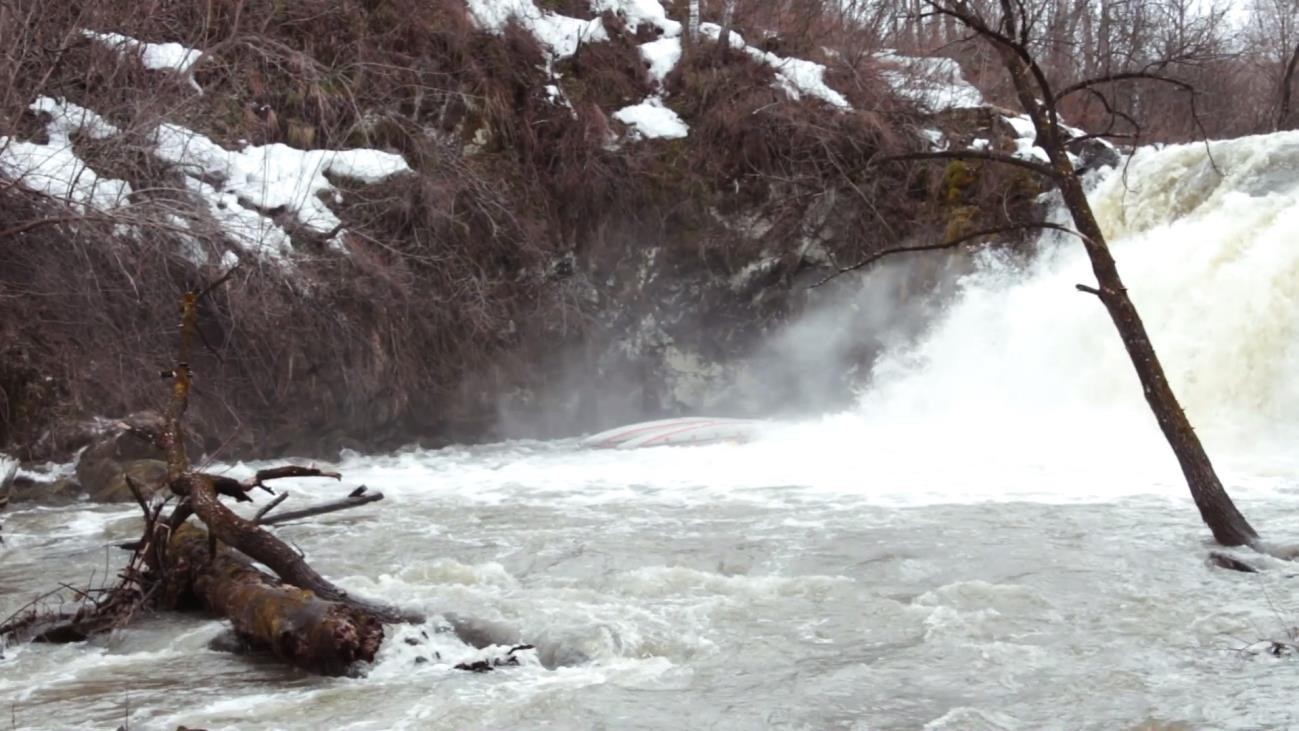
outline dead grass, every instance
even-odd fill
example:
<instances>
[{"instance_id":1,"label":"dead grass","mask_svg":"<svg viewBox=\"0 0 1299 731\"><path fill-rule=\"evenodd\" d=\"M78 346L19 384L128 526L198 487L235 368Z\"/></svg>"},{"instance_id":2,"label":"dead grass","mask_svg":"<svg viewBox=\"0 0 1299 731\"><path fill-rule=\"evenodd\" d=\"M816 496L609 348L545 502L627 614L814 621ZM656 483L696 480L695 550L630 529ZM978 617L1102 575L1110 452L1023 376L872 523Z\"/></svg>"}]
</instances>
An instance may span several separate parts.
<instances>
[{"instance_id":1,"label":"dead grass","mask_svg":"<svg viewBox=\"0 0 1299 731\"><path fill-rule=\"evenodd\" d=\"M200 354L192 423L212 447L231 439L226 454L317 453L344 445L382 448L418 436L474 438L491 427L496 392L534 377L539 357L564 339L579 341L592 316L591 280L635 256L645 242L660 242L681 265L727 274L765 247L788 254L768 284L782 288L804 263L796 248L811 235L843 258L894 241L931 198L930 182L909 169L867 170L874 156L904 147L914 111L891 97L863 56L820 57L859 112L839 113L812 99L794 101L772 85L772 71L741 54L695 53L667 79L668 102L692 126L689 138L611 145L611 112L652 92L633 37L624 30L556 65L569 106L550 99L541 46L520 27L496 37L474 28L460 0L306 0L290 3L101 2L82 12L57 3L19 0L0 7L0 36L17 39L12 53L0 60L0 124L35 134L40 126L23 110L38 93L66 97L106 114L125 133L107 144L78 140L78 150L97 170L129 181L138 192L117 221L85 220L46 225L0 240L0 327L9 357L0 362L0 445L27 442L47 424L71 414L118 414L154 404L154 375L166 360L176 291L218 275L214 264L196 265L178 238L174 215L189 222L191 240L214 261L228 246L180 187L181 179L150 156L148 136L161 119L186 124L233 148L241 141L309 147L369 146L400 151L418 173L375 186L344 186L345 256L301 235L293 272L249 261L200 315L208 347ZM205 93L77 36L82 27L195 46L207 51L193 75ZM0 229L68 212L9 187L0 210ZM726 219L762 220L768 233L760 241L737 233ZM793 28L790 15L776 25L814 36L826 27ZM810 50L805 39L779 52Z\"/></svg>"}]
</instances>

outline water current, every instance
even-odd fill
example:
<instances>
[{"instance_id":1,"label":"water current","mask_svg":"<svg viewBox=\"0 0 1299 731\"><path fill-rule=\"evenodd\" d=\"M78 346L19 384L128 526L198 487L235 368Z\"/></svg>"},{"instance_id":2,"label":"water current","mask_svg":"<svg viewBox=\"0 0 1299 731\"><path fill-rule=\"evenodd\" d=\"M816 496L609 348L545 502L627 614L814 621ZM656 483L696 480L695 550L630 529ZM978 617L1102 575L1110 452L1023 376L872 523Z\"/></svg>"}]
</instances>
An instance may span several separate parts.
<instances>
[{"instance_id":1,"label":"water current","mask_svg":"<svg viewBox=\"0 0 1299 731\"><path fill-rule=\"evenodd\" d=\"M364 483L388 495L383 503L278 529L325 573L353 590L430 612L429 625L391 628L378 661L365 677L324 679L208 648L223 625L201 617L153 616L87 645L9 647L0 663L0 728L129 728L562 729L1253 729L1299 727L1299 660L1249 651L1259 639L1286 639L1299 621L1299 578L1287 563L1253 576L1206 567L1209 540L1101 307L1072 286L1093 281L1077 242L1044 240L1031 262L987 256L921 337L883 356L866 391L845 395L841 413L772 427L751 444L593 452L570 440L342 457L345 485L291 484L297 502ZM1299 293L1299 133L1217 143L1141 151L1128 167L1096 180L1092 198L1173 383L1242 510L1268 538L1299 541L1299 375L1296 297ZM82 586L92 566L102 575L121 560L106 544L138 535L137 508L80 504L6 512L0 559L0 615L60 581ZM482 652L441 630L443 612L472 618L502 642L532 642L522 665L476 676L451 667Z\"/></svg>"}]
</instances>

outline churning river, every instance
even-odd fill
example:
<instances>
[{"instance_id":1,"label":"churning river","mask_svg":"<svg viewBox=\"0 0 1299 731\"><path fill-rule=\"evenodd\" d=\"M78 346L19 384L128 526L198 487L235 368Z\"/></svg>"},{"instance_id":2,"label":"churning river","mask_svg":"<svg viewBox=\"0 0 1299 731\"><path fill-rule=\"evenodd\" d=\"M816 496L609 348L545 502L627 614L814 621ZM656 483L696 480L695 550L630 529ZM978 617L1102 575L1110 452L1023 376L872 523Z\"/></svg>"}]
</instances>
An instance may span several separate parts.
<instances>
[{"instance_id":1,"label":"churning river","mask_svg":"<svg viewBox=\"0 0 1299 731\"><path fill-rule=\"evenodd\" d=\"M1072 286L1093 281L1077 242L1046 240L1030 263L986 256L923 335L883 356L866 391L845 397L842 413L800 423L776 424L749 445L585 451L574 440L342 457L343 484L287 484L299 504L364 483L387 494L385 502L276 529L327 575L356 591L430 612L430 625L391 628L377 665L363 678L324 679L207 648L223 624L199 617L146 617L110 637L84 645L9 648L0 664L0 728L89 729L258 728L411 729L546 728L569 729L1265 729L1299 727L1299 660L1256 651L1260 639L1287 639L1299 620L1299 567L1258 559L1272 569L1252 576L1207 567L1208 537L1100 304ZM1127 169L1095 181L1093 200L1170 377L1240 508L1268 539L1299 542L1299 133L1218 143L1210 161L1202 145L1141 151ZM0 556L0 615L60 581L84 586L89 567L115 569L123 555L104 545L138 535L138 508L76 505L7 512ZM439 628L444 611L473 619L503 642L533 643L522 665L480 675L451 669L481 652Z\"/></svg>"}]
</instances>

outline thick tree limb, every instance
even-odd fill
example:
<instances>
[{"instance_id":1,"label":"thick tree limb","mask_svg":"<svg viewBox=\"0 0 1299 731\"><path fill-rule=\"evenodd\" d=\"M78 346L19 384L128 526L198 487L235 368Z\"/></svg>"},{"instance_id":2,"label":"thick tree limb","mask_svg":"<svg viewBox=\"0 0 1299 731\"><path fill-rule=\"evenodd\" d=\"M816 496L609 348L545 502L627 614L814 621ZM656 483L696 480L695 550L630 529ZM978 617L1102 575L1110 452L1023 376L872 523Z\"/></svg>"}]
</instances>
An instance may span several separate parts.
<instances>
[{"instance_id":1,"label":"thick tree limb","mask_svg":"<svg viewBox=\"0 0 1299 731\"><path fill-rule=\"evenodd\" d=\"M226 476L206 474L204 476L211 480L218 493L242 502L252 501L246 494L257 487L274 495L274 490L264 483L268 480L303 477L324 477L341 480L341 475L336 472L324 470L314 467L306 467L294 465L287 465L258 471L253 477L240 481Z\"/></svg>"},{"instance_id":2,"label":"thick tree limb","mask_svg":"<svg viewBox=\"0 0 1299 731\"><path fill-rule=\"evenodd\" d=\"M381 492L373 492L344 498L337 500L318 504L297 510L282 512L273 516L256 518L255 522L260 525L277 525L304 518L336 512L353 508L385 499Z\"/></svg>"},{"instance_id":3,"label":"thick tree limb","mask_svg":"<svg viewBox=\"0 0 1299 731\"><path fill-rule=\"evenodd\" d=\"M166 450L167 485L181 500L165 520L161 517L166 500L151 505L133 476L126 475L127 484L145 516L146 527L116 585L95 590L75 590L77 609L70 613L49 605L60 598L57 592L36 601L0 623L0 639L75 641L119 627L160 593L173 605L195 603L231 620L238 635L305 669L328 674L345 674L357 661L372 661L383 639L383 622L423 621L422 615L354 597L321 576L297 552L259 526L235 514L218 500L218 494L249 501L248 492L257 486L271 492L265 481L293 477L340 477L315 467L286 466L263 470L245 481L195 472L186 454L181 421L187 408L192 378L189 363L200 298L229 277L229 273L207 288L186 292L180 301L180 343L175 369L166 374L172 379L170 401L160 425L141 430ZM339 510L382 499L382 494L362 495L364 487L345 500L279 516L278 522ZM261 573L224 546L237 550L274 571L280 579ZM206 524L206 532L186 522L192 514Z\"/></svg>"},{"instance_id":4,"label":"thick tree limb","mask_svg":"<svg viewBox=\"0 0 1299 731\"><path fill-rule=\"evenodd\" d=\"M264 565L285 581L295 586L312 591L322 599L341 602L370 613L387 622L420 622L425 618L417 613L355 597L330 582L317 572L284 542L252 522L240 517L218 501L216 490L206 476L195 473L188 473L181 478L181 488L189 497L195 514L219 540Z\"/></svg>"},{"instance_id":5,"label":"thick tree limb","mask_svg":"<svg viewBox=\"0 0 1299 731\"><path fill-rule=\"evenodd\" d=\"M168 375L172 380L172 395L165 413L161 441L167 455L168 479L175 491L175 484L190 467L185 449L183 433L180 424L181 419L187 409L192 374L189 367L193 334L197 328L197 307L199 292L190 291L182 295L180 304L179 341L177 365Z\"/></svg>"},{"instance_id":6,"label":"thick tree limb","mask_svg":"<svg viewBox=\"0 0 1299 731\"><path fill-rule=\"evenodd\" d=\"M1062 177L1060 172L1051 166L1041 163L1012 156L1007 154L980 150L948 150L910 153L879 158L877 163L914 160L983 160L1008 165L1025 169L1052 180L1057 180Z\"/></svg>"},{"instance_id":7,"label":"thick tree limb","mask_svg":"<svg viewBox=\"0 0 1299 731\"><path fill-rule=\"evenodd\" d=\"M286 585L256 569L230 552L222 549L214 559L207 556L207 534L193 525L186 525L171 538L168 553L170 575L165 601L176 609L197 604L219 616L228 618L240 637L290 663L311 671L328 675L345 675L359 662L372 662L384 638L384 627L372 613L341 603L322 599L309 591Z\"/></svg>"},{"instance_id":8,"label":"thick tree limb","mask_svg":"<svg viewBox=\"0 0 1299 731\"><path fill-rule=\"evenodd\" d=\"M167 452L168 484L174 493L187 499L189 509L207 526L211 554L215 560L217 542L224 543L266 566L287 583L315 593L320 599L344 603L371 614L386 622L423 621L422 615L355 597L330 582L317 572L286 544L254 523L239 516L217 500L219 482L229 491L242 495L247 492L239 482L229 478L217 478L192 471L185 449L180 423L187 406L192 374L189 367L193 336L197 328L197 305L200 299L228 276L202 290L190 290L182 296L180 304L180 333L177 364L172 374L172 397L166 412L162 440ZM280 477L328 474L315 469L292 466L259 472L253 479L253 484ZM179 528L173 516L172 524Z\"/></svg>"}]
</instances>

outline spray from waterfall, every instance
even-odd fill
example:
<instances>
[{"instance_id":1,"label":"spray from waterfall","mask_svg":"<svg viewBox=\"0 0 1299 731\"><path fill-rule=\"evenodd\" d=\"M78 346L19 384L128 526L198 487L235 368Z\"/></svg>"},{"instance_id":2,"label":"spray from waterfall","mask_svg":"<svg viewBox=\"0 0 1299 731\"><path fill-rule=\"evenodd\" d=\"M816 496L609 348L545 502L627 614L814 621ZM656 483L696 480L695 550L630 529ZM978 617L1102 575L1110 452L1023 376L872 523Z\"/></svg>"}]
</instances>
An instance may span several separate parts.
<instances>
[{"instance_id":1,"label":"spray from waterfall","mask_svg":"<svg viewBox=\"0 0 1299 731\"><path fill-rule=\"evenodd\" d=\"M961 279L954 296L921 336L881 354L853 407L836 416L783 432L779 438L808 470L828 475L860 465L863 487L895 479L926 483L921 489L958 493L967 475L1003 474L1009 493L1060 492L1089 495L1124 489L1119 483L1163 484L1173 496L1185 487L1145 402L1136 375L1102 306L1073 287L1093 280L1083 247L1069 237L1046 236L1029 265L994 254L981 255L974 271ZM1299 433L1299 254L1294 238L1299 218L1299 132L1213 143L1211 157L1202 143L1140 150L1126 169L1109 171L1094 185L1091 200L1172 385L1230 485L1242 463L1279 473L1299 462L1291 447ZM1033 484L1035 466L1052 473L1053 484Z\"/></svg>"}]
</instances>

